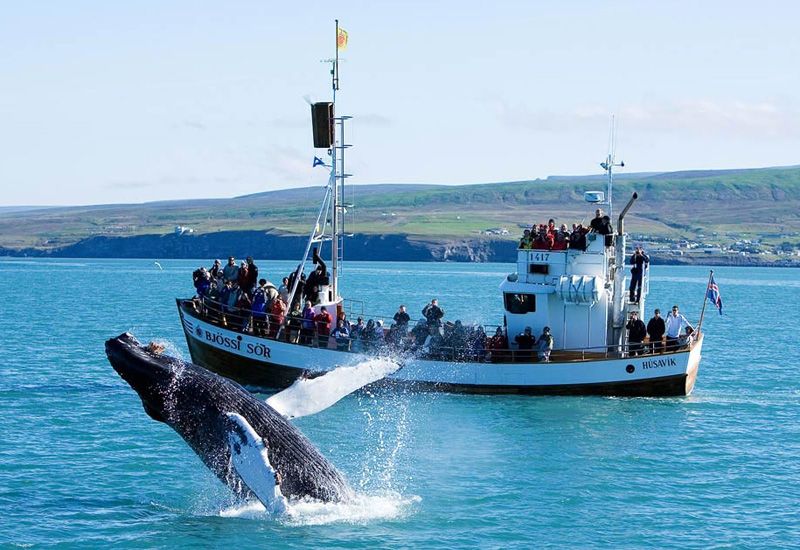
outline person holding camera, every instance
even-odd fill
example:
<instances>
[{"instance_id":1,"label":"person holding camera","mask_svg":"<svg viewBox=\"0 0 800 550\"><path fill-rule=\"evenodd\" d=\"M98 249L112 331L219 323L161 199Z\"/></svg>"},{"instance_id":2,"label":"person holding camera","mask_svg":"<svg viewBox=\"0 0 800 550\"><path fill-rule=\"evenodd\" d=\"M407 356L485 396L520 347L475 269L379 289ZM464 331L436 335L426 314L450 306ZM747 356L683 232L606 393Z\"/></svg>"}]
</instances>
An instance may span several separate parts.
<instances>
[{"instance_id":1,"label":"person holding camera","mask_svg":"<svg viewBox=\"0 0 800 550\"><path fill-rule=\"evenodd\" d=\"M630 259L631 271L631 280L629 290L629 301L639 303L644 272L649 266L649 256L645 254L641 246L636 246L635 250Z\"/></svg>"}]
</instances>

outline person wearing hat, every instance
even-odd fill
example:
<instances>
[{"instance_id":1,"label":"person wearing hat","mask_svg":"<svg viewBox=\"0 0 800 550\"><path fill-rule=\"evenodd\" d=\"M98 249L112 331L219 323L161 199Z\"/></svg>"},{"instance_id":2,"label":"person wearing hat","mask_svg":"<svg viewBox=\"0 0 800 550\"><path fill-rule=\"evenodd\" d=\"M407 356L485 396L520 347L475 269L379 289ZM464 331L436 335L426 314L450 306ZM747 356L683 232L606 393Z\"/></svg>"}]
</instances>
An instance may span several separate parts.
<instances>
[{"instance_id":1,"label":"person wearing hat","mask_svg":"<svg viewBox=\"0 0 800 550\"><path fill-rule=\"evenodd\" d=\"M628 332L628 340L629 344L628 349L630 355L640 355L643 351L642 343L647 333L647 329L643 321L639 319L638 312L632 311L630 314L630 318L626 325Z\"/></svg>"},{"instance_id":2,"label":"person wearing hat","mask_svg":"<svg viewBox=\"0 0 800 550\"><path fill-rule=\"evenodd\" d=\"M649 341L652 349L652 353L662 353L664 349L663 338L666 331L665 321L660 315L660 309L654 309L654 316L649 321L647 325L647 332L649 337Z\"/></svg>"},{"instance_id":3,"label":"person wearing hat","mask_svg":"<svg viewBox=\"0 0 800 550\"><path fill-rule=\"evenodd\" d=\"M550 331L550 327L545 326L538 340L538 356L540 361L546 362L550 362L550 355L554 345L554 341Z\"/></svg>"}]
</instances>

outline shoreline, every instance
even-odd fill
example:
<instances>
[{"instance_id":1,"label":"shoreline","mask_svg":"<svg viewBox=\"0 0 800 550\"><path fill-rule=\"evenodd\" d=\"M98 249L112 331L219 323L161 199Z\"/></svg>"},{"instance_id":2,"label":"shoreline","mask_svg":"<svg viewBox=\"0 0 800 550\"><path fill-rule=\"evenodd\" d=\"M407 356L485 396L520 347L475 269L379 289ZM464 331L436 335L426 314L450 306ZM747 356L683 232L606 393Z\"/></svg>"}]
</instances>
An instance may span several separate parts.
<instances>
[{"instance_id":1,"label":"shoreline","mask_svg":"<svg viewBox=\"0 0 800 550\"><path fill-rule=\"evenodd\" d=\"M54 249L29 248L17 249L0 247L0 256L10 257L45 258L187 259L255 256L272 260L297 260L303 252L308 237L299 235L283 235L261 231L219 231L221 232L185 236L171 234L122 237L94 236ZM516 263L517 241L470 238L447 238L433 239L401 234L387 234L381 235L357 234L345 241L345 254L349 261L395 261L477 263ZM765 259L756 254L745 256L698 254L662 255L650 253L652 265L694 265L748 267L800 267L800 257L794 256Z\"/></svg>"}]
</instances>

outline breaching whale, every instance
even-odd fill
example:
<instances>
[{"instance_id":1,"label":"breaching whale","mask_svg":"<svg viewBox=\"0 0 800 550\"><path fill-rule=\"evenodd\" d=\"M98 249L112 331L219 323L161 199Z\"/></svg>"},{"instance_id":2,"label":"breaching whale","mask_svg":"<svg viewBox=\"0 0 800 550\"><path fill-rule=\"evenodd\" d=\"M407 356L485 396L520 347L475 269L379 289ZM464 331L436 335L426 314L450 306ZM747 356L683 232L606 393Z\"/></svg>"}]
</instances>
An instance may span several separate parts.
<instances>
[{"instance_id":1,"label":"breaching whale","mask_svg":"<svg viewBox=\"0 0 800 550\"><path fill-rule=\"evenodd\" d=\"M163 354L152 346L144 347L130 334L126 333L105 342L106 354L114 369L138 394L148 415L174 429L213 472L240 498L257 497L268 509L281 510L280 497L297 498L309 497L324 501L346 501L354 495L343 475L280 413L263 401L259 400L238 384L198 366ZM277 482L280 491L273 491Z\"/></svg>"}]
</instances>

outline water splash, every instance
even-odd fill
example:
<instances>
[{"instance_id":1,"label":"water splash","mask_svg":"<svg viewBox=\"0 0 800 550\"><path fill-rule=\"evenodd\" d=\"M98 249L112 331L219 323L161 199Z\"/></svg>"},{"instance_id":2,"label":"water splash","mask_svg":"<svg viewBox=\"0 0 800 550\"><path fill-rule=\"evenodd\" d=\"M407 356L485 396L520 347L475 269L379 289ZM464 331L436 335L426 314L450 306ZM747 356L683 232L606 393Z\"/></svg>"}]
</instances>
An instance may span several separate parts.
<instances>
[{"instance_id":1,"label":"water splash","mask_svg":"<svg viewBox=\"0 0 800 550\"><path fill-rule=\"evenodd\" d=\"M396 493L388 492L374 495L358 494L350 501L343 503L322 502L311 499L290 501L286 514L279 516L271 516L260 502L251 501L224 509L219 512L220 517L260 520L271 519L292 526L324 525L333 523L364 524L372 522L402 518L413 512L415 505L421 501L419 496L404 497Z\"/></svg>"},{"instance_id":2,"label":"water splash","mask_svg":"<svg viewBox=\"0 0 800 550\"><path fill-rule=\"evenodd\" d=\"M409 398L410 394L397 388L391 389L379 388L374 391L366 391L359 395L359 406L365 421L365 439L373 443L365 449L357 484L360 491L392 492L402 492L405 488L405 480L398 477L411 432L409 428Z\"/></svg>"}]
</instances>

